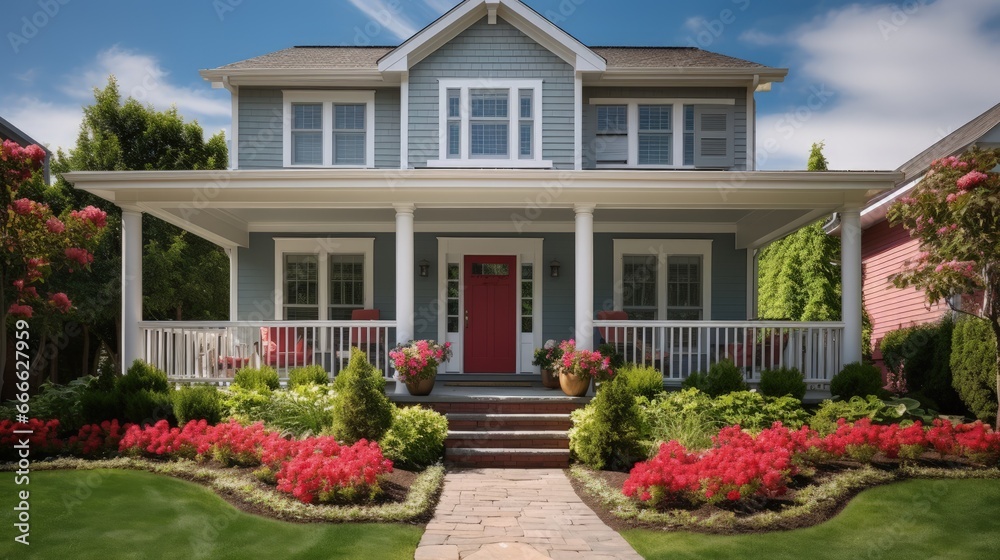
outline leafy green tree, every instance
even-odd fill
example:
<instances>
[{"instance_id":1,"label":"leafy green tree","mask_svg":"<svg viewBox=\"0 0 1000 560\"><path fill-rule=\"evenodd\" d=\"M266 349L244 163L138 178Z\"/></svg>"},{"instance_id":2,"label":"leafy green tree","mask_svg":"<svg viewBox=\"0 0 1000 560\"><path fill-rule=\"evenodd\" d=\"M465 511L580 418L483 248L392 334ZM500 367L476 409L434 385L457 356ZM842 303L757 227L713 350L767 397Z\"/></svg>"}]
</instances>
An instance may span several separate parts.
<instances>
[{"instance_id":1,"label":"leafy green tree","mask_svg":"<svg viewBox=\"0 0 1000 560\"><path fill-rule=\"evenodd\" d=\"M897 287L915 287L923 290L928 302L951 301L954 295L981 295L981 304L961 305L956 309L986 323L996 339L1000 341L1000 174L995 171L1000 160L1000 149L982 150L975 148L960 156L953 156L932 162L930 169L909 195L901 198L889 209L888 217L892 225L902 225L919 243L921 252L913 259L907 261L904 270L892 278ZM1000 398L1000 348L995 347L993 354L996 378L996 397ZM953 347L953 365L956 358Z\"/></svg>"},{"instance_id":2,"label":"leafy green tree","mask_svg":"<svg viewBox=\"0 0 1000 560\"><path fill-rule=\"evenodd\" d=\"M761 318L803 321L824 321L839 320L841 316L841 299L840 270L834 263L839 261L840 248L838 241L825 233L820 222L816 222L772 243L763 249L759 258L759 271L758 314ZM811 171L827 171L827 161L822 153L823 143L813 144L807 167Z\"/></svg>"},{"instance_id":3,"label":"leafy green tree","mask_svg":"<svg viewBox=\"0 0 1000 560\"><path fill-rule=\"evenodd\" d=\"M131 98L123 100L113 75L104 89L95 89L94 103L84 108L84 117L76 147L67 154L59 151L52 167L58 178L57 182L43 194L53 208L96 206L108 213L108 233L96 250L92 274L78 277L61 276L52 280L59 286L71 286L75 293L89 294L77 302L74 319L80 326L80 333L63 352L74 355L76 359L62 360L74 375L94 372L100 348L117 362L120 323L121 249L120 209L112 203L73 188L60 175L69 171L183 170L225 169L228 159L228 150L222 132L205 141L202 127L196 122L185 122L174 107L160 112ZM143 215L144 266L144 319L228 319L228 259L222 249L207 241L149 215Z\"/></svg>"}]
</instances>

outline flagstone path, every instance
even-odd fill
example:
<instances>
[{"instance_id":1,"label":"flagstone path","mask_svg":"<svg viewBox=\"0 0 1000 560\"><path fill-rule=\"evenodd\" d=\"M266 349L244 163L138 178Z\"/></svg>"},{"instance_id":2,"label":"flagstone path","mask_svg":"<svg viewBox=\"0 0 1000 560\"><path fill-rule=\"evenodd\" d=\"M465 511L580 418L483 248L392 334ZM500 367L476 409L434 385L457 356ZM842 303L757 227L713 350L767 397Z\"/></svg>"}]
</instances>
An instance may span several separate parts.
<instances>
[{"instance_id":1,"label":"flagstone path","mask_svg":"<svg viewBox=\"0 0 1000 560\"><path fill-rule=\"evenodd\" d=\"M641 556L616 532L603 523L593 511L580 500L563 471L556 469L476 469L450 472L446 475L441 499L416 551L415 560L492 560L496 559L613 560L641 560Z\"/></svg>"}]
</instances>

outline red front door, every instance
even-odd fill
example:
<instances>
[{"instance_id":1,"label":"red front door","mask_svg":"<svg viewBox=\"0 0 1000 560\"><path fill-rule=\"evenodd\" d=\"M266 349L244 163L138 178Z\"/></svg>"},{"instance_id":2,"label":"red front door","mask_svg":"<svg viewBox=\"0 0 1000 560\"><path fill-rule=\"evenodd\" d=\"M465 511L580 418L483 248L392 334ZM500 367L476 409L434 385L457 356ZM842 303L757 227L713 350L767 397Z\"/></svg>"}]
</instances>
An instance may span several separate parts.
<instances>
[{"instance_id":1,"label":"red front door","mask_svg":"<svg viewBox=\"0 0 1000 560\"><path fill-rule=\"evenodd\" d=\"M516 256L466 256L464 266L465 293L464 368L465 373L516 373L517 297Z\"/></svg>"}]
</instances>

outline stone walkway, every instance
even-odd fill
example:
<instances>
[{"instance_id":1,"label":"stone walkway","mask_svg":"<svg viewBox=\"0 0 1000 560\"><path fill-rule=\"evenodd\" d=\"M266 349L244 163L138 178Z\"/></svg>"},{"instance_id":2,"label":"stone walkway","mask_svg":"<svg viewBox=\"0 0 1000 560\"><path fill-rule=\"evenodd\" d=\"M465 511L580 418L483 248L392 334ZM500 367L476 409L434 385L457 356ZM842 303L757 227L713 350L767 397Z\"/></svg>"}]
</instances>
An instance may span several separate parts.
<instances>
[{"instance_id":1,"label":"stone walkway","mask_svg":"<svg viewBox=\"0 0 1000 560\"><path fill-rule=\"evenodd\" d=\"M555 469L476 469L448 473L439 505L420 542L415 555L415 560L452 560L533 559L642 560L621 536L603 523L593 511L580 500L563 471Z\"/></svg>"}]
</instances>

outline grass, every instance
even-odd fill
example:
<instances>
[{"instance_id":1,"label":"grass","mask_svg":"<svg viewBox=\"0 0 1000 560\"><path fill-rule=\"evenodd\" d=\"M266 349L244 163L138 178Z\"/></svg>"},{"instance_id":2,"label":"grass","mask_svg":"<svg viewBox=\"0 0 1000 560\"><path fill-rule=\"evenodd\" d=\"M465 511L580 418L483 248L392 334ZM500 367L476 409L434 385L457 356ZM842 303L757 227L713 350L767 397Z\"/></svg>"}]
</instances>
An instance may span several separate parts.
<instances>
[{"instance_id":1,"label":"grass","mask_svg":"<svg viewBox=\"0 0 1000 560\"><path fill-rule=\"evenodd\" d=\"M30 488L31 534L28 548L12 541L13 507L5 507L0 514L7 536L0 545L0 558L42 559L71 558L78 560L212 559L277 558L297 559L412 558L423 531L421 527L389 524L297 524L262 518L239 511L206 488L193 483L147 472L100 469L89 471L48 471L32 473ZM12 497L25 486L15 487L13 475L0 478L0 495Z\"/></svg>"},{"instance_id":2,"label":"grass","mask_svg":"<svg viewBox=\"0 0 1000 560\"><path fill-rule=\"evenodd\" d=\"M801 559L806 553L810 559L877 558L882 560L924 558L974 559L1000 557L1000 534L996 530L996 504L1000 502L1000 480L910 480L865 491L850 502L843 512L829 521L813 527L791 531L729 536L636 529L621 533L645 559L739 559L765 556L770 560Z\"/></svg>"}]
</instances>

